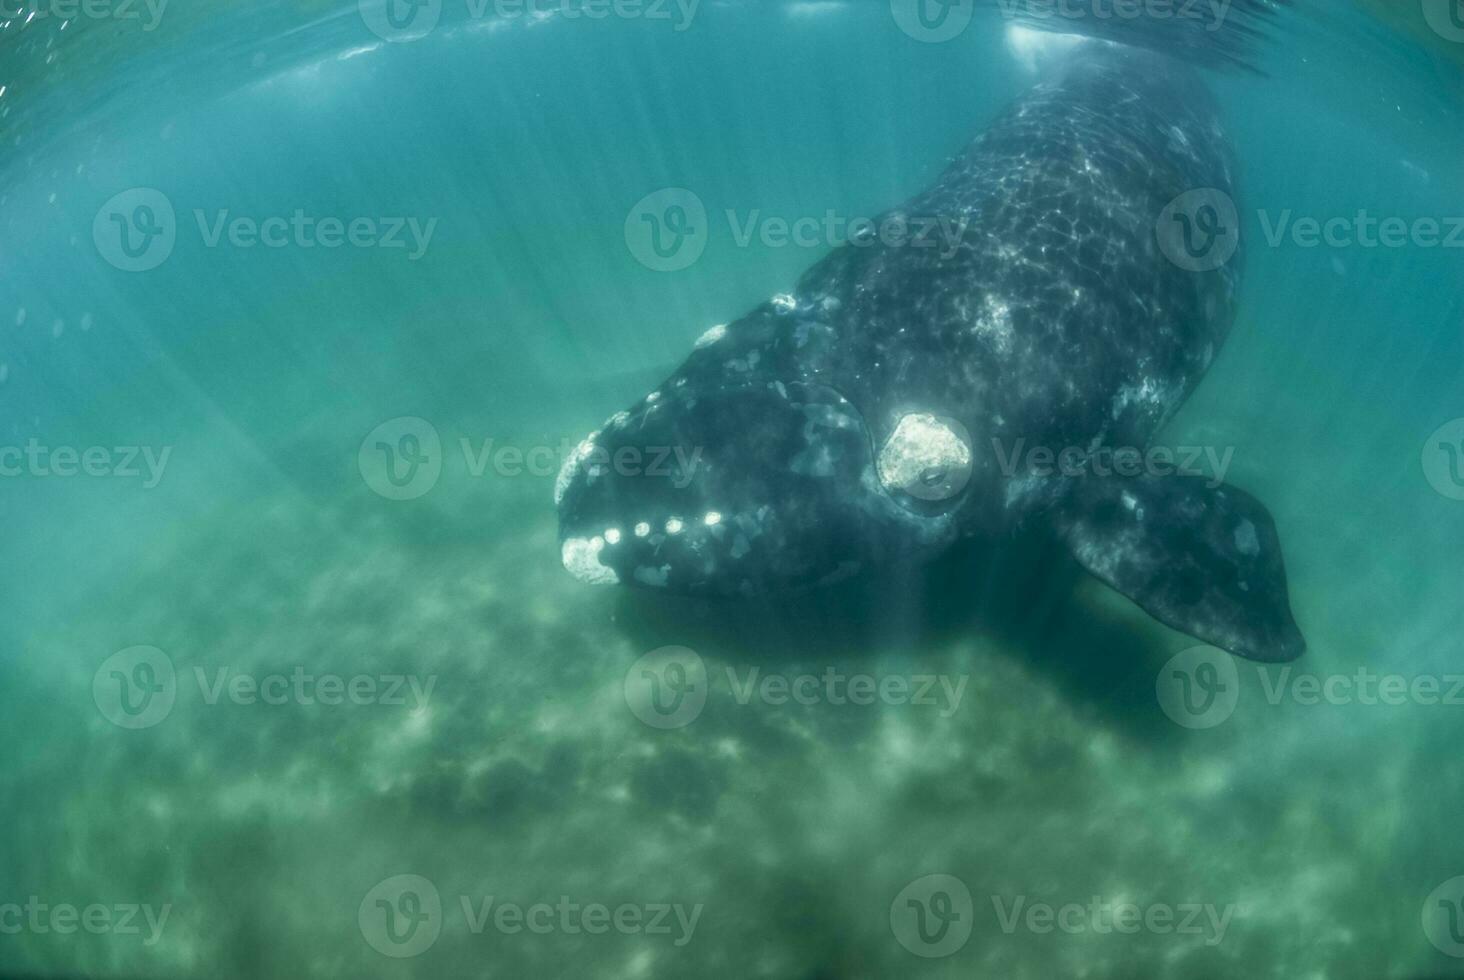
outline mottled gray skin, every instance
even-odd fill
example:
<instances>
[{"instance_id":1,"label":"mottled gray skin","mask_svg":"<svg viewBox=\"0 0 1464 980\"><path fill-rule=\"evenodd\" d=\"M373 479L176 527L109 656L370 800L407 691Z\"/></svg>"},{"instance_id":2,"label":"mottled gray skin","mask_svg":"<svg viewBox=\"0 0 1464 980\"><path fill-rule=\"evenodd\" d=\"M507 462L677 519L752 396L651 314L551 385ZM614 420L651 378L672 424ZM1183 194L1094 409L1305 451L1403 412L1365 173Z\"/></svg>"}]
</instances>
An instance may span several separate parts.
<instances>
[{"instance_id":1,"label":"mottled gray skin","mask_svg":"<svg viewBox=\"0 0 1464 980\"><path fill-rule=\"evenodd\" d=\"M844 244L810 269L794 289L708 336L651 398L612 418L565 467L558 490L564 558L570 570L591 581L635 583L686 594L752 594L817 585L886 562L930 557L963 536L996 537L1034 519L1051 523L1083 565L1165 622L1239 654L1266 660L1291 659L1305 648L1289 612L1279 546L1269 514L1243 491L1179 477L1034 473L1031 449L1145 447L1200 380L1232 325L1241 257L1210 272L1188 271L1164 257L1155 226L1167 204L1185 191L1213 187L1234 196L1228 149L1211 99L1195 73L1160 57L1094 41L1072 55L1060 74L1023 97L967 146L932 187L879 220L905 218L909 241ZM938 466L912 485L886 485L876 461L903 417L937 416L971 448L967 468ZM668 447L698 462L674 479L612 465L617 449ZM961 229L958 249L945 247L940 229Z\"/></svg>"}]
</instances>

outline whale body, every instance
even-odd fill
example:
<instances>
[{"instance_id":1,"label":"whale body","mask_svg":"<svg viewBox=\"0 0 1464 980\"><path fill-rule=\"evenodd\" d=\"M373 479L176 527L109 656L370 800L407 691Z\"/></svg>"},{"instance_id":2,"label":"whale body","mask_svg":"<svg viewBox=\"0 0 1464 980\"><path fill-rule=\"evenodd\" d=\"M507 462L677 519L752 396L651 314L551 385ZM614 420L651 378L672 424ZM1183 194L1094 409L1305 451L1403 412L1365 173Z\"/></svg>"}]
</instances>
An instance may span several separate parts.
<instances>
[{"instance_id":1,"label":"whale body","mask_svg":"<svg viewBox=\"0 0 1464 980\"><path fill-rule=\"evenodd\" d=\"M1016 101L958 155L931 188L875 220L905 233L850 240L808 269L794 289L705 334L682 365L647 397L613 416L568 457L556 486L562 558L567 569L588 582L629 584L693 595L753 595L819 586L888 562L929 560L961 538L998 539L1036 521L1050 525L1082 566L1165 624L1241 656L1268 661L1293 660L1306 646L1291 613L1278 535L1266 507L1246 492L1214 480L1162 471L1141 454L1196 386L1223 343L1234 319L1242 256L1209 263L1200 247L1239 233L1219 202L1234 201L1234 167L1215 104L1195 70L1154 53L1094 40L1069 55L1058 73ZM695 462L671 478L618 464L631 451Z\"/></svg>"}]
</instances>

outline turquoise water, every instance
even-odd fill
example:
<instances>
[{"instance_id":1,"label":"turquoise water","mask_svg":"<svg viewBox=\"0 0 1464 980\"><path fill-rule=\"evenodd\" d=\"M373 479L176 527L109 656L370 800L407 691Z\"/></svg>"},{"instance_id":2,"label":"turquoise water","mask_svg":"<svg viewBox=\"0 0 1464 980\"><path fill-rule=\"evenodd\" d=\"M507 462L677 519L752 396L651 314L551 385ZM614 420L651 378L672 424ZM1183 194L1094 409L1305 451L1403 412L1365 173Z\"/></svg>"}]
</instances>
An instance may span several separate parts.
<instances>
[{"instance_id":1,"label":"turquoise water","mask_svg":"<svg viewBox=\"0 0 1464 980\"><path fill-rule=\"evenodd\" d=\"M1304 247L1277 222L1355 216L1441 222L1464 215L1464 92L1454 40L1426 47L1341 4L1301 4L1278 15L1251 71L1213 73L1241 168L1245 285L1232 339L1161 441L1231 452L1226 478L1258 495L1276 517L1307 655L1290 669L1233 662L1234 709L1208 728L1176 723L1164 686L1171 659L1196 643L1157 624L1043 543L1020 542L993 565L963 552L912 578L876 578L794 601L726 606L585 587L561 568L551 491L565 448L661 379L703 332L788 287L829 245L743 244L724 218L873 216L920 190L999 108L1042 77L997 10L982 10L954 40L925 44L900 30L886 3L705 4L681 18L474 17L450 3L429 35L388 44L354 5L169 5L159 18L13 17L0 34L0 446L49 452L0 481L8 560L0 565L4 842L0 847L0 974L29 976L942 977L1411 977L1464 974L1458 749L1464 704L1444 704L1461 661L1464 513L1444 455L1464 409L1464 250L1423 245ZM709 215L704 253L686 268L658 272L626 222L661 188L690 190ZM679 728L646 724L640 657L669 645L692 651L706 699ZM391 235L404 247L257 245L230 219L309 218L363 219L360 241ZM138 217L141 187L174 210L172 249L150 270L130 272L109 214ZM823 684L840 678L939 679L923 699L887 693L858 705ZM395 486L376 444L406 451L415 435L441 467ZM1364 670L1412 685L1398 703L1371 703L1341 682ZM794 701L758 685L768 677L820 679ZM55 451L97 449L93 476ZM1318 699L1293 686L1303 673L1334 684ZM1139 927L1112 929L1116 906L1135 907ZM117 680L157 687L128 701Z\"/></svg>"}]
</instances>

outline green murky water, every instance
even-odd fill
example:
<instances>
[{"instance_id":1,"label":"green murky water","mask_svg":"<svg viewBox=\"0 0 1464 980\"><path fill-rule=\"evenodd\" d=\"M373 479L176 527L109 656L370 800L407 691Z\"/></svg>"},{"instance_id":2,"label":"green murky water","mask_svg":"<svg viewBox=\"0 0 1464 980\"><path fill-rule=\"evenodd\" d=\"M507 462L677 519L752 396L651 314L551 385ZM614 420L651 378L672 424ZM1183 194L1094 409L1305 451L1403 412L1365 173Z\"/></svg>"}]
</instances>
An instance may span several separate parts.
<instances>
[{"instance_id":1,"label":"green murky water","mask_svg":"<svg viewBox=\"0 0 1464 980\"><path fill-rule=\"evenodd\" d=\"M1464 214L1464 84L1445 6L1401 30L1339 3L1282 10L1251 72L1215 73L1242 170L1246 279L1237 329L1197 394L1163 434L1166 445L1206 447L1275 514L1308 654L1289 669L1219 659L1220 707L1195 716L1176 709L1171 658L1191 647L1037 539L783 603L716 605L584 587L561 569L552 502L554 474L573 441L653 385L702 332L790 285L829 246L738 241L746 222L874 215L920 189L985 121L1036 79L995 8L941 44L914 38L883 3L703 4L592 18L446 7L430 33L381 37L383 9L324 4L45 7L0 29L0 478L7 560L0 564L0 801L0 974L29 976L936 977L1416 977L1464 971L1464 855L1459 843L1464 503L1454 446L1464 437L1464 251L1445 242ZM643 198L667 186L691 190L709 214L703 252L684 268L660 272L625 229ZM1310 244L1300 220L1363 219L1406 222L1403 244Z\"/></svg>"}]
</instances>

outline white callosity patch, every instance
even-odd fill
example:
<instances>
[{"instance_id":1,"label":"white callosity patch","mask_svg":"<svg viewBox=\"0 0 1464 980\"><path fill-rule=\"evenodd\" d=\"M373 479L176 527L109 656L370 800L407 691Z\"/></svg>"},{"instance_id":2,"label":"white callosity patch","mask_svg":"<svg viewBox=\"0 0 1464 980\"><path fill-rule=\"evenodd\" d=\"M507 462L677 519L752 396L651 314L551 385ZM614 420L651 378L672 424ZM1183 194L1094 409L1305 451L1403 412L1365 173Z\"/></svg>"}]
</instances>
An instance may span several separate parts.
<instances>
[{"instance_id":1,"label":"white callosity patch","mask_svg":"<svg viewBox=\"0 0 1464 980\"><path fill-rule=\"evenodd\" d=\"M599 557L605 545L605 538L597 536L593 538L567 538L562 545L561 554L564 567L579 580L592 584L615 584L619 582L619 576L614 570L602 564Z\"/></svg>"},{"instance_id":2,"label":"white callosity patch","mask_svg":"<svg viewBox=\"0 0 1464 980\"><path fill-rule=\"evenodd\" d=\"M594 439L597 433L593 433L581 442L570 454L565 460L557 476L555 485L554 498L556 506L560 504L566 491L578 472L583 461L592 451L594 447Z\"/></svg>"},{"instance_id":3,"label":"white callosity patch","mask_svg":"<svg viewBox=\"0 0 1464 980\"><path fill-rule=\"evenodd\" d=\"M1240 553L1252 558L1260 553L1260 546L1256 526L1249 520L1244 520L1234 529L1234 538L1235 544Z\"/></svg>"},{"instance_id":4,"label":"white callosity patch","mask_svg":"<svg viewBox=\"0 0 1464 980\"><path fill-rule=\"evenodd\" d=\"M644 538L648 536L650 532L650 525L646 522L638 522L634 528L634 533L637 538Z\"/></svg>"},{"instance_id":5,"label":"white callosity patch","mask_svg":"<svg viewBox=\"0 0 1464 980\"><path fill-rule=\"evenodd\" d=\"M723 323L710 328L697 339L694 345L694 349L700 349L711 345L721 340L726 334L726 327Z\"/></svg>"},{"instance_id":6,"label":"white callosity patch","mask_svg":"<svg viewBox=\"0 0 1464 980\"><path fill-rule=\"evenodd\" d=\"M881 450L878 461L878 476L887 489L903 491L921 499L934 500L945 499L960 491L969 477L972 464L972 452L968 441L949 423L929 413L913 413L903 416Z\"/></svg>"}]
</instances>

